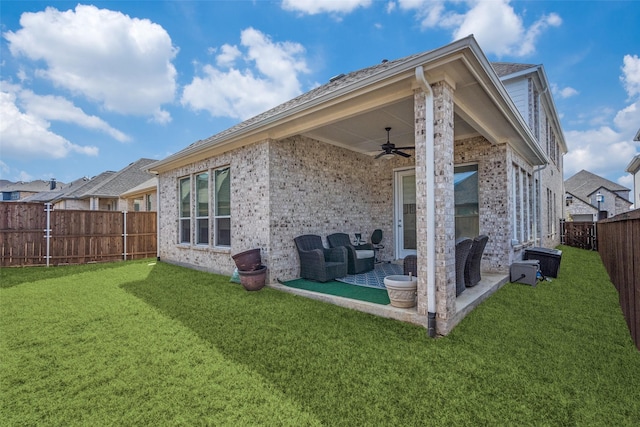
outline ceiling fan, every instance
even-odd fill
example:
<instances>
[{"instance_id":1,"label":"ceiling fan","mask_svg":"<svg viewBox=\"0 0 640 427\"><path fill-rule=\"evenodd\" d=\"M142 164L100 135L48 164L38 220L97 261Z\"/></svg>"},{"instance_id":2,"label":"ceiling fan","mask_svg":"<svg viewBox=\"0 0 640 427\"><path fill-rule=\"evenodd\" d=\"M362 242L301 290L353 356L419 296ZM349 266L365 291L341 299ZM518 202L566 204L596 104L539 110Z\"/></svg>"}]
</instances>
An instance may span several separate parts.
<instances>
[{"instance_id":1,"label":"ceiling fan","mask_svg":"<svg viewBox=\"0 0 640 427\"><path fill-rule=\"evenodd\" d=\"M387 142L381 145L382 152L375 156L375 160L379 158L386 155L391 155L395 154L404 157L410 157L411 155L407 153L398 150L411 150L416 147L396 147L395 144L391 143L389 139L389 133L392 127L386 127L385 129L387 132Z\"/></svg>"}]
</instances>

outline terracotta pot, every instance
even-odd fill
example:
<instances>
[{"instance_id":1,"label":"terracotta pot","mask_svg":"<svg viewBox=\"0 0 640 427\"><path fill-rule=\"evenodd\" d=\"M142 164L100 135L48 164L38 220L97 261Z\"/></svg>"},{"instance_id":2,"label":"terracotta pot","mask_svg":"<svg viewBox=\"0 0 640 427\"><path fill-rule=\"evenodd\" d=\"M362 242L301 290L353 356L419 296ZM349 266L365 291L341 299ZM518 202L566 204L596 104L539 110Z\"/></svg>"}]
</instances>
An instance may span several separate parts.
<instances>
[{"instance_id":1,"label":"terracotta pot","mask_svg":"<svg viewBox=\"0 0 640 427\"><path fill-rule=\"evenodd\" d=\"M242 252L232 256L233 259L239 271L253 271L259 269L261 266L261 260L260 249L258 248Z\"/></svg>"},{"instance_id":2,"label":"terracotta pot","mask_svg":"<svg viewBox=\"0 0 640 427\"><path fill-rule=\"evenodd\" d=\"M266 280L267 266L261 265L259 269L252 271L246 271L238 270L240 278L240 282L247 291L256 291L261 289L266 285Z\"/></svg>"}]
</instances>

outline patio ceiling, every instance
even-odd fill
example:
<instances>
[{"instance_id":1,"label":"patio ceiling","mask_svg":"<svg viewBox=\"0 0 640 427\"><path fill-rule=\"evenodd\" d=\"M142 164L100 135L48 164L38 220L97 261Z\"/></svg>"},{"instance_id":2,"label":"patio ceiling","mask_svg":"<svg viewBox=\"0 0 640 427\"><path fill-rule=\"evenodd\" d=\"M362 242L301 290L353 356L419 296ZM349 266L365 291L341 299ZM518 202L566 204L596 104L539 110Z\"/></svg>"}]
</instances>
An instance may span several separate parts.
<instances>
[{"instance_id":1,"label":"patio ceiling","mask_svg":"<svg viewBox=\"0 0 640 427\"><path fill-rule=\"evenodd\" d=\"M540 164L539 154L526 141L530 135L524 121L508 96L500 82L498 87L488 74L480 72L477 67L471 66L470 58L464 55L459 55L425 67L427 80L431 83L444 80L454 88L454 139L459 140L481 135L494 144L510 144L534 164ZM321 112L328 115L329 119L325 121L315 118L309 122L315 122L319 125L310 129L295 129L300 133L311 138L373 156L380 152L380 147L387 139L385 127L391 127L390 141L397 146L414 146L414 111L413 88L415 84L415 78L412 73L406 73L402 79L398 78L380 90L379 96L375 91L370 91L350 100L348 106L337 104ZM354 104L359 97L364 108L359 112L354 111L350 104Z\"/></svg>"},{"instance_id":2,"label":"patio ceiling","mask_svg":"<svg viewBox=\"0 0 640 427\"><path fill-rule=\"evenodd\" d=\"M304 135L320 141L350 149L354 151L371 155L377 155L380 151L380 146L387 141L386 127L391 127L390 136L390 141L398 147L415 145L414 128L414 106L413 98L409 98L354 117L336 122L305 133ZM454 125L455 138L459 139L481 135L457 114L455 114Z\"/></svg>"}]
</instances>

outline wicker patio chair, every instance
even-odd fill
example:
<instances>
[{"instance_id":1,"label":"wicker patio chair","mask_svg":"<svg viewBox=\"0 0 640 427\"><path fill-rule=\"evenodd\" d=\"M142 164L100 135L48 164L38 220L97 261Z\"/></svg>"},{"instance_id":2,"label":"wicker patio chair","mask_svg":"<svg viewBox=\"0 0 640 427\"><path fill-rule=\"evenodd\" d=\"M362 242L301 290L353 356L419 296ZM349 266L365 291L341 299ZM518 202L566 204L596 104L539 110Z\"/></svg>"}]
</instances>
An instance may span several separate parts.
<instances>
[{"instance_id":1,"label":"wicker patio chair","mask_svg":"<svg viewBox=\"0 0 640 427\"><path fill-rule=\"evenodd\" d=\"M464 274L467 260L473 241L472 239L463 237L456 240L455 247L455 259L456 263L455 267L456 273L456 296L458 296L466 289L465 284L465 278Z\"/></svg>"},{"instance_id":2,"label":"wicker patio chair","mask_svg":"<svg viewBox=\"0 0 640 427\"><path fill-rule=\"evenodd\" d=\"M300 276L301 278L324 282L330 281L336 278L347 276L347 248L341 247L328 249L323 246L321 237L316 235L303 235L294 238L300 260Z\"/></svg>"},{"instance_id":3,"label":"wicker patio chair","mask_svg":"<svg viewBox=\"0 0 640 427\"><path fill-rule=\"evenodd\" d=\"M347 249L348 268L348 274L358 274L370 271L374 269L375 253L371 244L363 244L354 246L351 242L347 233L335 233L326 237L331 248L344 247Z\"/></svg>"},{"instance_id":4,"label":"wicker patio chair","mask_svg":"<svg viewBox=\"0 0 640 427\"><path fill-rule=\"evenodd\" d=\"M481 271L480 271L482 256L486 245L488 241L488 236L484 235L481 235L474 238L473 243L465 267L464 275L466 287L472 287L477 285L481 279Z\"/></svg>"},{"instance_id":5,"label":"wicker patio chair","mask_svg":"<svg viewBox=\"0 0 640 427\"><path fill-rule=\"evenodd\" d=\"M410 275L416 277L417 277L417 256L415 255L408 255L404 258L403 265L403 269L404 275Z\"/></svg>"}]
</instances>

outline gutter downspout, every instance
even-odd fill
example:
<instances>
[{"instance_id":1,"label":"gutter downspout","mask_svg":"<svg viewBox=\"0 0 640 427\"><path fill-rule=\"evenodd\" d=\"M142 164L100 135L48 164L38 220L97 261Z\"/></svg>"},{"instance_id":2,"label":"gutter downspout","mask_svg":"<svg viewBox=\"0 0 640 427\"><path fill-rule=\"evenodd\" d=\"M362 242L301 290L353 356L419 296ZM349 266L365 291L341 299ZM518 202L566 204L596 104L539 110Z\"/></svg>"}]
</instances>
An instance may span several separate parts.
<instances>
[{"instance_id":1,"label":"gutter downspout","mask_svg":"<svg viewBox=\"0 0 640 427\"><path fill-rule=\"evenodd\" d=\"M434 190L435 186L434 143L434 117L433 92L429 84L424 75L424 71L422 66L418 66L415 70L416 80L425 93L425 108L426 157L426 214L427 236L426 248L427 250L427 281L428 335L432 338L436 338L436 295L435 272L435 199Z\"/></svg>"}]
</instances>

